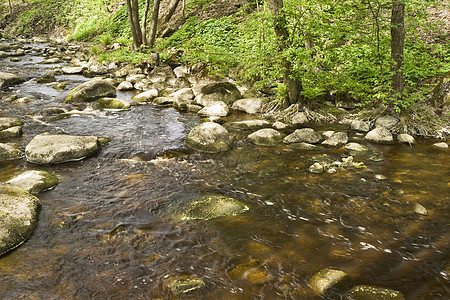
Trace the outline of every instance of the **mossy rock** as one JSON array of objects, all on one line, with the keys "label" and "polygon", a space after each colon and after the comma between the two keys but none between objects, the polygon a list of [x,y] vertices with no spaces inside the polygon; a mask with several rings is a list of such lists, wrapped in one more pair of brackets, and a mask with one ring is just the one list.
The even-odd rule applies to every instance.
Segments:
[{"label": "mossy rock", "polygon": [[192,275],[182,275],[184,276],[180,276],[173,278],[171,278],[167,284],[167,287],[172,293],[177,295],[187,293],[191,291],[196,290],[205,286],[205,282],[200,278],[196,276]]},{"label": "mossy rock", "polygon": [[41,205],[39,199],[38,199],[23,189],[13,186],[5,184],[0,184],[0,256],[14,249],[24,243],[32,234],[37,224],[37,220]]},{"label": "mossy rock", "polygon": [[8,181],[7,183],[21,188],[31,193],[38,193],[42,191],[54,188],[60,181],[57,175],[51,172],[45,171],[29,170]]},{"label": "mossy rock", "polygon": [[249,261],[238,265],[235,268],[228,272],[230,278],[235,279],[243,279],[247,281],[252,284],[262,284],[269,281],[273,278],[268,271],[264,266],[263,261],[259,259],[253,259]]},{"label": "mossy rock", "polygon": [[0,131],[3,130],[13,127],[20,126],[24,125],[23,124],[23,122],[19,119],[15,118],[3,117],[1,118],[0,119]]},{"label": "mossy rock", "polygon": [[208,220],[217,218],[221,217],[232,216],[238,215],[250,209],[244,204],[236,199],[219,194],[207,194],[194,199],[191,203],[187,204],[183,211],[176,219],[183,220]]},{"label": "mossy rock", "polygon": [[222,126],[216,123],[210,122],[206,122],[191,130],[187,137],[185,141],[188,146],[198,151],[208,153],[215,153],[223,151],[227,151],[231,147],[232,140],[227,130]]},{"label": "mossy rock", "polygon": [[322,295],[324,294],[332,288],[342,284],[346,278],[347,274],[341,270],[337,270],[326,268],[316,273],[309,281],[310,286],[319,294]]},{"label": "mossy rock", "polygon": [[103,97],[112,97],[116,96],[116,88],[112,85],[106,80],[100,79],[93,79],[78,86],[70,91],[69,95],[65,98],[65,103],[70,103],[91,102]]},{"label": "mossy rock", "polygon": [[110,98],[104,97],[106,98],[101,98],[96,101],[94,105],[94,108],[99,109],[121,109],[125,110],[130,108],[130,103],[124,100],[114,98]]},{"label": "mossy rock", "polygon": [[395,290],[384,288],[366,285],[359,285],[354,287],[345,293],[344,299],[349,300],[403,300],[405,299],[404,295],[400,292]]},{"label": "mossy rock", "polygon": [[1,143],[0,144],[0,161],[8,160],[12,160],[19,159],[23,157],[23,153],[19,150],[7,144]]}]

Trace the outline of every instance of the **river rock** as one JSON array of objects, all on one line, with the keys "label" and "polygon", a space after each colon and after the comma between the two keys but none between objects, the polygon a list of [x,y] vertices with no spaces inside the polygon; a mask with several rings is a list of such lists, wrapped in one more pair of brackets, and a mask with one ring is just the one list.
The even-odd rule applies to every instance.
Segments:
[{"label": "river rock", "polygon": [[173,71],[176,77],[179,78],[187,77],[189,75],[189,71],[186,67],[180,66],[175,68],[174,67]]},{"label": "river rock", "polygon": [[221,101],[212,101],[207,103],[205,107],[204,107],[199,111],[198,112],[199,115],[206,116],[218,116],[222,117],[227,116],[229,112],[229,108],[227,104],[225,102]]},{"label": "river rock", "polygon": [[2,88],[14,85],[19,84],[25,81],[24,79],[19,76],[10,73],[0,72],[0,89],[2,89]]},{"label": "river rock", "polygon": [[9,60],[12,62],[18,62],[22,61],[22,59],[18,57],[14,57]]},{"label": "river rock", "polygon": [[415,138],[408,134],[400,134],[396,136],[398,137],[397,138],[398,142],[403,143],[414,144],[415,142]]},{"label": "river rock", "polygon": [[219,194],[206,194],[208,195],[203,195],[195,199],[186,206],[181,214],[177,219],[182,220],[209,220],[222,217],[239,215],[250,209],[244,204],[236,199]]},{"label": "river rock", "polygon": [[178,100],[188,102],[193,100],[195,96],[192,90],[192,88],[183,88],[171,94],[168,96],[176,98]]},{"label": "river rock", "polygon": [[46,60],[45,60],[40,64],[57,64],[62,62],[63,61],[59,58],[51,58]]},{"label": "river rock", "polygon": [[364,132],[368,132],[370,129],[369,125],[365,122],[361,120],[353,120],[350,125],[352,130],[354,130]]},{"label": "river rock", "polygon": [[257,145],[266,146],[273,146],[282,141],[283,137],[281,133],[274,129],[270,128],[264,128],[266,129],[261,129],[251,134],[247,137],[249,141]]},{"label": "river rock", "polygon": [[202,106],[206,106],[209,102],[218,101],[223,101],[228,105],[232,105],[235,101],[242,98],[241,94],[237,87],[233,84],[228,82],[220,82],[216,83],[211,83],[204,86],[200,89],[200,93],[195,97],[195,101]]},{"label": "river rock", "polygon": [[389,144],[393,143],[393,137],[389,130],[384,127],[378,127],[366,133],[365,139],[372,142],[377,143],[385,144]]},{"label": "river rock", "polygon": [[57,135],[46,133],[35,136],[26,147],[25,150],[26,157],[28,162],[39,164],[52,164],[80,160],[94,153],[100,149],[101,145],[99,138],[94,136],[81,136],[61,135]]},{"label": "river rock", "polygon": [[318,162],[315,163],[308,168],[309,172],[317,174],[323,173],[325,169],[325,167],[321,164]]},{"label": "river rock", "polygon": [[335,132],[327,139],[323,142],[321,144],[325,146],[332,147],[340,147],[344,145],[348,142],[348,137],[346,133],[342,132]]},{"label": "river rock", "polygon": [[310,286],[319,294],[321,295],[325,294],[328,290],[339,283],[341,283],[347,277],[346,273],[340,270],[336,270],[327,268],[321,270],[312,277],[309,281]]},{"label": "river rock", "polygon": [[243,121],[233,122],[229,124],[230,128],[245,130],[252,130],[259,129],[270,126],[270,123],[268,121],[262,120],[245,120]]},{"label": "river rock", "polygon": [[61,68],[64,74],[81,74],[85,69],[85,67],[63,67]]},{"label": "river rock", "polygon": [[9,56],[10,54],[4,51],[0,51],[0,58],[4,58]]},{"label": "river rock", "polygon": [[139,103],[152,102],[155,98],[159,96],[159,93],[157,89],[151,89],[147,91],[139,94],[130,99]]},{"label": "river rock", "polygon": [[428,215],[428,211],[427,210],[424,206],[419,203],[415,203],[413,204],[414,212],[421,215]]},{"label": "river rock", "polygon": [[184,276],[180,276],[173,278],[168,279],[167,287],[173,294],[178,295],[190,292],[191,291],[196,290],[205,286],[205,282],[199,277],[192,275],[182,275]]},{"label": "river rock", "polygon": [[65,90],[68,84],[67,82],[59,82],[61,83],[56,83],[56,84],[52,86],[52,88],[58,91],[62,91]]},{"label": "river rock", "polygon": [[279,121],[275,121],[277,122],[273,123],[272,127],[277,130],[283,130],[289,127],[284,123]]},{"label": "river rock", "polygon": [[399,123],[399,119],[395,117],[387,115],[378,118],[375,123],[375,127],[383,127],[389,129],[393,127]]},{"label": "river rock", "polygon": [[314,150],[319,149],[319,147],[315,145],[303,142],[299,143],[293,143],[289,144],[289,147],[296,149],[303,150]]},{"label": "river rock", "polygon": [[11,127],[4,130],[0,131],[0,139],[6,139],[14,137],[18,137],[22,135],[22,127],[20,126],[14,126],[16,127]]},{"label": "river rock", "polygon": [[357,285],[347,291],[344,295],[344,300],[401,300],[405,300],[404,296],[401,292],[394,290],[385,288],[366,285]]},{"label": "river rock", "polygon": [[349,155],[354,155],[354,153],[360,153],[369,151],[369,149],[367,147],[357,143],[352,142],[345,145],[346,154],[347,153],[351,154]]},{"label": "river rock", "polygon": [[433,146],[439,148],[444,149],[448,149],[448,147],[449,147],[447,143],[444,142],[441,142],[433,144]]},{"label": "river rock", "polygon": [[54,188],[60,181],[57,175],[51,172],[45,171],[29,170],[24,172],[16,177],[8,181],[7,183],[18,187],[23,189],[31,193],[37,193]]},{"label": "river rock", "polygon": [[304,129],[299,129],[295,130],[292,134],[289,135],[284,138],[283,142],[287,144],[294,143],[299,143],[304,142],[313,144],[318,143],[320,142],[321,138],[321,137],[314,129],[310,128],[302,128]]},{"label": "river rock", "polygon": [[171,97],[158,97],[153,100],[153,104],[160,106],[169,106],[174,104],[175,98]]},{"label": "river rock", "polygon": [[7,144],[1,143],[0,144],[0,161],[11,160],[19,159],[23,157],[23,153],[19,150]]},{"label": "river rock", "polygon": [[118,85],[117,90],[121,91],[125,91],[132,90],[134,88],[132,83],[127,81],[124,81],[122,82]]},{"label": "river rock", "polygon": [[232,106],[233,111],[234,110],[243,111],[249,114],[253,114],[257,113],[261,109],[262,103],[262,99],[260,98],[248,98],[246,99],[240,99],[234,102]]},{"label": "river rock", "polygon": [[296,112],[291,118],[290,122],[293,126],[297,126],[302,125],[308,122],[308,120],[306,114],[303,112]]},{"label": "river rock", "polygon": [[37,224],[37,219],[41,205],[39,199],[38,199],[23,189],[9,185],[0,183],[0,210],[1,214],[0,223],[0,256],[10,251],[24,243],[32,234]]},{"label": "river rock", "polygon": [[102,79],[94,79],[81,84],[73,89],[66,98],[65,103],[91,102],[103,97],[116,97],[116,88],[107,81]]},{"label": "river rock", "polygon": [[0,130],[4,130],[12,127],[21,126],[23,125],[23,123],[20,119],[8,117],[0,117]]},{"label": "river rock", "polygon": [[252,284],[262,284],[271,281],[273,278],[268,271],[264,266],[264,262],[259,259],[253,259],[249,261],[238,265],[228,273],[231,279],[243,279],[247,281]]},{"label": "river rock", "polygon": [[97,100],[94,104],[94,108],[97,109],[121,109],[125,110],[130,108],[130,106],[131,106],[129,102],[125,100],[115,98],[111,98],[105,97],[106,98],[101,98]]},{"label": "river rock", "polygon": [[126,81],[131,83],[134,84],[146,78],[146,75],[142,74],[130,74],[126,77]]},{"label": "river rock", "polygon": [[227,151],[231,147],[232,140],[227,130],[222,126],[216,123],[210,122],[205,122],[191,130],[186,139],[186,144],[190,147],[198,151],[208,153],[215,153],[223,151]]},{"label": "river rock", "polygon": [[39,78],[37,80],[38,83],[48,83],[55,82],[56,80],[54,72],[51,71],[46,73],[41,77]]},{"label": "river rock", "polygon": [[150,73],[147,78],[154,83],[162,82],[166,82],[170,79],[176,78],[175,77],[175,75],[172,70],[170,66],[156,66]]}]

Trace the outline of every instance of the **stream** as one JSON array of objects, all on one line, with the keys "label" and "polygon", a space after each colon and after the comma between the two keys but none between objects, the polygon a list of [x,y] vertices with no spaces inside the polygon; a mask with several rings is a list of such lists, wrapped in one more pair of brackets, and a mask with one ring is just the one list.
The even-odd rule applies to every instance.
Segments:
[{"label": "stream", "polygon": [[[379,153],[382,159],[354,159],[364,163],[364,168],[340,169],[334,174],[311,174],[307,169],[319,155],[339,161],[345,155],[341,148],[296,149],[285,144],[269,147],[251,145],[243,141],[250,131],[232,131],[235,142],[231,150],[217,154],[201,154],[188,149],[183,142],[190,130],[202,122],[197,114],[151,104],[134,106],[125,111],[107,110],[75,115],[48,123],[33,117],[45,108],[62,107],[71,110],[75,105],[62,103],[69,90],[89,79],[79,75],[56,75],[57,82],[68,81],[65,91],[56,91],[51,84],[40,84],[31,78],[38,78],[57,65],[68,66],[67,62],[43,65],[45,51],[57,47],[46,43],[21,44],[28,51],[21,61],[11,62],[10,57],[0,58],[0,71],[21,75],[27,82],[0,91],[0,99],[15,94],[37,99],[29,103],[0,102],[0,117],[15,117],[24,121],[23,136],[6,141],[23,150],[33,137],[43,132],[77,135],[93,135],[112,139],[98,153],[81,161],[45,166],[30,164],[25,159],[0,162],[0,181],[4,182],[29,169],[48,170],[60,175],[61,183],[53,189],[37,195],[42,204],[38,225],[29,241],[0,259],[0,299],[323,299],[308,286],[308,279],[323,267],[343,270],[350,276],[345,289],[361,284],[390,288],[402,292],[407,299],[450,299],[450,152],[431,146],[436,140],[418,138],[416,144],[379,145],[366,142],[361,135],[340,124],[311,124],[319,132],[330,130],[348,132],[350,141],[356,141]],[[194,196],[213,192],[235,198],[246,204],[250,209],[241,215],[210,220],[173,221],[169,213],[176,207],[183,207]],[[195,275],[203,279],[205,286],[185,294],[174,296],[166,286],[169,279],[181,275]],[[265,280],[233,279],[228,272],[254,258],[263,262]],[[255,118],[242,113],[234,113],[224,119],[228,122]],[[426,216],[413,211],[417,202],[427,209]],[[136,92],[119,92],[117,98],[129,100]],[[341,299],[343,293],[336,291],[325,296],[332,299]]]}]

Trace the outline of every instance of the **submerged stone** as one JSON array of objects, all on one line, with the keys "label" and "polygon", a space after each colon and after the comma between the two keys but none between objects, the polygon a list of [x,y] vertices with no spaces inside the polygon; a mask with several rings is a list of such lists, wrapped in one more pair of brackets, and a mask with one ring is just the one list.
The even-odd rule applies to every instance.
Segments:
[{"label": "submerged stone", "polygon": [[344,300],[405,300],[405,298],[401,292],[394,290],[385,288],[366,285],[357,285],[347,291],[344,295]]},{"label": "submerged stone", "polygon": [[21,188],[31,193],[39,193],[39,192],[54,188],[60,181],[57,175],[51,172],[45,171],[29,170],[8,181],[7,183]]},{"label": "submerged stone", "polygon": [[98,151],[101,146],[101,142],[99,138],[94,136],[82,136],[60,135],[45,133],[34,137],[26,147],[25,150],[27,161],[38,164],[51,164],[79,160]]},{"label": "submerged stone", "polygon": [[236,199],[219,194],[209,194],[201,196],[190,203],[186,207],[186,208],[180,217],[180,220],[208,220],[228,216],[234,216],[242,213],[250,209],[244,204]]},{"label": "submerged stone", "polygon": [[310,286],[319,294],[322,295],[326,293],[330,289],[334,286],[343,281],[347,275],[346,273],[340,270],[336,270],[327,268],[321,270],[312,277],[309,281]]},{"label": "submerged stone", "polygon": [[17,187],[0,183],[0,256],[14,249],[24,243],[32,234],[36,226],[39,212],[41,205],[39,199],[30,194],[26,191]]},{"label": "submerged stone", "polygon": [[196,276],[190,275],[183,275],[185,276],[180,276],[173,278],[170,279],[167,285],[168,289],[173,293],[177,295],[187,293],[194,290],[201,288],[205,286],[205,282],[200,278]]},{"label": "submerged stone", "polygon": [[243,121],[233,122],[229,124],[230,128],[233,128],[245,130],[258,129],[270,126],[270,124],[268,121],[262,120],[247,120]]},{"label": "submerged stone", "polygon": [[130,108],[130,103],[127,101],[121,99],[104,97],[106,98],[101,98],[96,101],[94,105],[95,109],[123,109],[125,110]]},{"label": "submerged stone", "polygon": [[245,263],[240,264],[230,271],[228,273],[231,279],[243,279],[247,281],[252,284],[262,284],[269,281],[273,278],[263,264],[263,261],[259,259],[253,259]]},{"label": "submerged stone", "polygon": [[2,88],[14,85],[19,84],[25,81],[23,78],[14,74],[4,72],[0,72],[0,89],[2,89]]},{"label": "submerged stone", "polygon": [[433,146],[438,148],[447,149],[449,148],[448,144],[444,142],[441,142],[433,144]]}]

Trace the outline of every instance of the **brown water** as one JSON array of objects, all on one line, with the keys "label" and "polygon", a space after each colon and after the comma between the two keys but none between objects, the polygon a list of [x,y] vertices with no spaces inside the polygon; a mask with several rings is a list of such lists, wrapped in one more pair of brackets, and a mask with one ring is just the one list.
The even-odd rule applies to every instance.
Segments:
[{"label": "brown water", "polygon": [[[308,279],[323,267],[341,269],[351,276],[346,288],[359,284],[368,284],[399,290],[409,299],[450,299],[450,232],[449,227],[450,197],[449,151],[433,148],[431,140],[420,140],[412,147],[405,145],[383,146],[365,143],[356,133],[350,133],[350,140],[360,142],[379,152],[384,160],[356,159],[365,163],[365,169],[341,169],[335,174],[311,174],[307,170],[317,156],[325,154],[338,161],[344,154],[340,149],[298,150],[283,144],[273,148],[250,146],[243,141],[248,132],[233,132],[236,142],[232,150],[216,155],[196,154],[185,148],[184,139],[191,128],[201,123],[197,115],[149,105],[132,107],[130,111],[106,112],[76,116],[50,123],[39,122],[31,117],[44,108],[56,106],[72,108],[61,103],[68,91],[56,92],[49,86],[28,81],[0,95],[36,96],[37,101],[27,104],[0,103],[0,116],[20,117],[24,122],[24,136],[11,141],[23,150],[32,137],[43,132],[104,136],[112,139],[98,154],[82,161],[48,166],[36,166],[23,160],[0,163],[0,181],[5,181],[27,169],[44,169],[56,172],[63,180],[56,188],[38,195],[42,205],[38,226],[30,240],[9,254],[0,258],[0,299],[321,299],[308,286]],[[239,216],[203,221],[172,221],[169,212],[184,206],[192,197],[207,192],[217,192],[240,200],[250,207],[249,211]],[[34,64],[44,59],[36,52],[30,52],[21,63],[13,63],[6,59],[0,60],[0,70],[18,73],[28,79],[44,74],[50,66]],[[265,270],[263,284],[231,278],[228,271],[252,259],[261,259]],[[167,289],[167,281],[176,276],[191,274],[201,277],[207,286],[180,296],[174,296]],[[80,76],[57,76],[57,80],[71,80],[70,88],[87,79]],[[413,203],[419,203],[428,209],[428,216],[414,214]],[[316,130],[340,130],[344,127],[316,124]],[[34,44],[32,48],[51,48],[48,44]],[[243,115],[233,115],[227,121],[247,118]],[[339,291],[326,296],[340,300]],[[384,175],[388,179],[378,180],[374,175]],[[119,97],[127,99],[131,96],[120,93]]]}]

